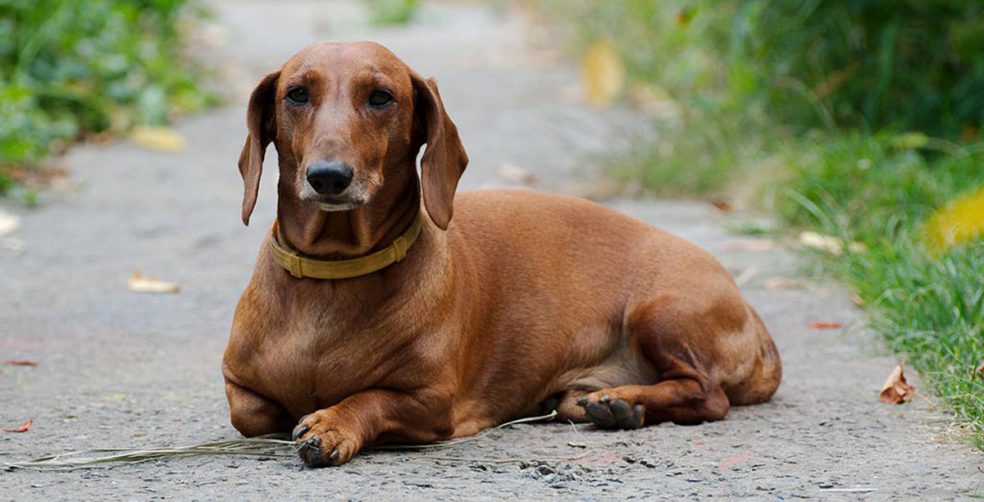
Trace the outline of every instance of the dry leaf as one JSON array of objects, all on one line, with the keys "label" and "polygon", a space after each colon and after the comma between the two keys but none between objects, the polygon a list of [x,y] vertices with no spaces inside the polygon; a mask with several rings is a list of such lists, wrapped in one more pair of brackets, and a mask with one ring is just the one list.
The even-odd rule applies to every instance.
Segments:
[{"label": "dry leaf", "polygon": [[164,127],[137,127],[130,133],[130,139],[135,143],[145,148],[158,151],[175,152],[185,149],[185,141],[183,137],[172,129]]},{"label": "dry leaf", "polygon": [[[809,231],[804,231],[799,234],[798,241],[803,246],[837,255],[843,254],[844,244],[842,240],[835,237],[825,235]],[[852,241],[846,246],[851,252],[858,253],[866,251],[866,247],[862,243]]]},{"label": "dry leaf", "polygon": [[768,252],[776,249],[775,243],[769,239],[747,238],[743,239],[733,239],[729,241],[723,246],[725,251],[734,252]]},{"label": "dry leaf", "polygon": [[5,361],[5,365],[16,366],[27,366],[34,367],[38,366],[39,362],[38,361],[10,359]]},{"label": "dry leaf", "polygon": [[910,401],[915,393],[916,389],[907,383],[903,371],[903,361],[898,364],[886,381],[880,393],[880,399],[884,402],[890,404],[899,404]]},{"label": "dry leaf", "polygon": [[768,278],[764,283],[764,287],[769,290],[786,289],[800,289],[804,287],[803,284],[787,278],[781,277]]},{"label": "dry leaf", "polygon": [[724,213],[728,213],[734,211],[734,207],[731,202],[723,198],[713,198],[708,202],[719,211]]},{"label": "dry leaf", "polygon": [[177,293],[181,290],[178,284],[142,275],[140,271],[136,270],[128,281],[128,286],[131,291],[142,293]]},{"label": "dry leaf", "polygon": [[621,92],[625,84],[626,72],[624,64],[614,44],[608,40],[602,39],[595,42],[589,49],[581,61],[582,78],[588,101],[594,105],[603,107],[609,105]]},{"label": "dry leaf", "polygon": [[856,305],[860,307],[864,307],[865,306],[865,302],[864,301],[859,295],[853,293],[849,296],[849,300]]},{"label": "dry leaf", "polygon": [[533,185],[536,181],[536,176],[530,172],[520,167],[508,163],[504,163],[499,168],[497,172],[498,175],[505,180],[511,183],[522,185]]},{"label": "dry leaf", "polygon": [[842,327],[842,324],[838,322],[828,321],[814,321],[809,324],[809,328],[818,330],[829,329],[838,329]]},{"label": "dry leaf", "polygon": [[1,237],[14,231],[20,226],[20,219],[16,216],[0,210],[0,237]]},{"label": "dry leaf", "polygon": [[739,274],[734,277],[735,283],[740,287],[744,285],[758,272],[755,266],[750,266],[745,269]]},{"label": "dry leaf", "polygon": [[19,426],[17,428],[11,429],[4,428],[3,431],[13,433],[23,433],[29,430],[33,423],[33,419],[28,419],[23,423]]},{"label": "dry leaf", "polygon": [[975,378],[980,378],[984,379],[984,363],[981,363],[976,369],[974,375]]}]

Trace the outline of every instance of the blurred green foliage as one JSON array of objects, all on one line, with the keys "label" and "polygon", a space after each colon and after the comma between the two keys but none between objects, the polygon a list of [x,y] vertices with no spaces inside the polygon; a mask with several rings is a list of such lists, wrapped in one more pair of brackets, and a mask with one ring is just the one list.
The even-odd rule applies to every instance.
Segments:
[{"label": "blurred green foliage", "polygon": [[173,112],[199,109],[210,101],[210,95],[199,90],[194,68],[181,57],[180,26],[189,0],[0,0],[0,192],[11,183],[2,173],[13,166],[31,166],[60,145],[92,133],[124,130],[136,124],[162,124]]},{"label": "blurred green foliage", "polygon": [[[978,129],[984,122],[984,3],[959,0],[813,0],[798,3],[778,0],[744,1],[714,2],[716,15],[731,17],[729,68],[732,88],[737,92],[754,93],[763,88],[769,107],[782,122],[813,125],[820,119],[840,125],[877,130],[887,126],[898,129],[923,131],[931,134],[956,136],[963,127]],[[815,111],[805,111],[803,104],[811,104]]]},{"label": "blurred green foliage", "polygon": [[570,9],[584,39],[607,38],[616,43],[625,59],[631,79],[664,85],[673,96],[701,109],[733,113],[767,115],[772,122],[801,129],[818,126],[854,127],[874,131],[887,127],[953,137],[972,135],[984,125],[984,3],[959,0],[812,0],[797,2],[778,0],[626,0],[615,2],[596,0],[547,0],[554,9]]},{"label": "blurred green foliage", "polygon": [[865,244],[865,252],[847,252],[844,256],[826,257],[826,264],[849,282],[872,314],[873,326],[884,334],[891,346],[908,357],[928,377],[960,417],[968,420],[974,430],[973,440],[984,449],[984,380],[975,373],[984,360],[984,239],[933,254],[923,244],[925,219],[956,196],[974,192],[984,184],[984,151],[979,148],[959,148],[943,152],[927,151],[920,136],[849,132],[819,141],[806,138],[784,150],[792,177],[783,189],[788,196],[778,199],[778,212],[788,223],[816,228],[826,234]]},{"label": "blurred green foliage", "polygon": [[413,17],[419,4],[419,0],[362,0],[370,11],[373,23],[383,25],[398,25],[408,23]]}]

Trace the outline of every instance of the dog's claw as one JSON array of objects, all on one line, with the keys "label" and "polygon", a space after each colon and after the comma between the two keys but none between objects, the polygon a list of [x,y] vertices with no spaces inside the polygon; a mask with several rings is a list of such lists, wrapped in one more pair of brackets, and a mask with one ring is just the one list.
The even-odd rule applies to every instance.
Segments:
[{"label": "dog's claw", "polygon": [[630,416],[632,411],[631,406],[627,401],[617,399],[609,401],[609,407],[616,420],[617,421],[621,421]]},{"label": "dog's claw", "polygon": [[587,404],[585,408],[587,414],[595,424],[601,427],[609,428],[615,426],[615,419],[609,407],[604,404],[591,402]]},{"label": "dog's claw", "polygon": [[321,439],[317,436],[313,436],[303,442],[298,450],[299,455],[305,463],[310,466],[316,466],[324,464],[320,449]]},{"label": "dog's claw", "polygon": [[294,428],[292,435],[292,440],[296,441],[306,433],[310,428],[308,425],[303,424],[299,424],[298,426]]},{"label": "dog's claw", "polygon": [[634,429],[640,428],[644,425],[645,415],[645,407],[640,404],[633,405],[628,401],[620,399],[611,399],[608,395],[603,395],[594,402],[589,402],[587,397],[579,399],[578,404],[584,408],[587,416],[596,426],[603,428]]}]

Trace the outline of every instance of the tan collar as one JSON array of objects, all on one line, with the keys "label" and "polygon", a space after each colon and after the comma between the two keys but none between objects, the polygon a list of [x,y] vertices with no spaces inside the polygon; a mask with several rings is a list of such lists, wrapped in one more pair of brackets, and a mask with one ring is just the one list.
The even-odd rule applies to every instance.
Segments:
[{"label": "tan collar", "polygon": [[346,279],[362,276],[378,271],[404,259],[409,249],[416,241],[422,228],[422,218],[419,213],[411,226],[384,249],[362,257],[343,260],[323,260],[305,257],[279,242],[276,220],[271,233],[271,248],[275,262],[296,278],[333,279]]}]

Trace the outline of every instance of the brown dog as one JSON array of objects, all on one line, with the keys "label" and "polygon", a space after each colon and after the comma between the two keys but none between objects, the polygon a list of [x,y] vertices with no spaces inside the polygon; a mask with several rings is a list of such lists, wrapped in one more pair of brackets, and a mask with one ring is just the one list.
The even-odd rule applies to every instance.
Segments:
[{"label": "brown dog", "polygon": [[[271,240],[260,249],[254,274],[238,305],[223,368],[233,425],[246,436],[294,430],[303,460],[310,465],[342,464],[367,445],[383,442],[426,442],[474,434],[487,427],[543,409],[557,409],[561,418],[612,428],[634,428],[666,421],[687,424],[724,419],[729,407],[769,400],[781,381],[781,363],[771,337],[726,270],[715,259],[692,244],[596,204],[574,198],[523,191],[489,190],[454,195],[468,159],[432,79],[423,79],[383,46],[364,43],[317,43],[306,48],[259,82],[248,104],[248,136],[238,164],[246,186],[242,219],[247,223],[256,199],[264,151],[272,141],[279,155],[278,218]],[[355,263],[347,279],[306,278],[315,267]],[[419,180],[415,157],[425,143]],[[365,269],[368,254],[378,270]]]}]

